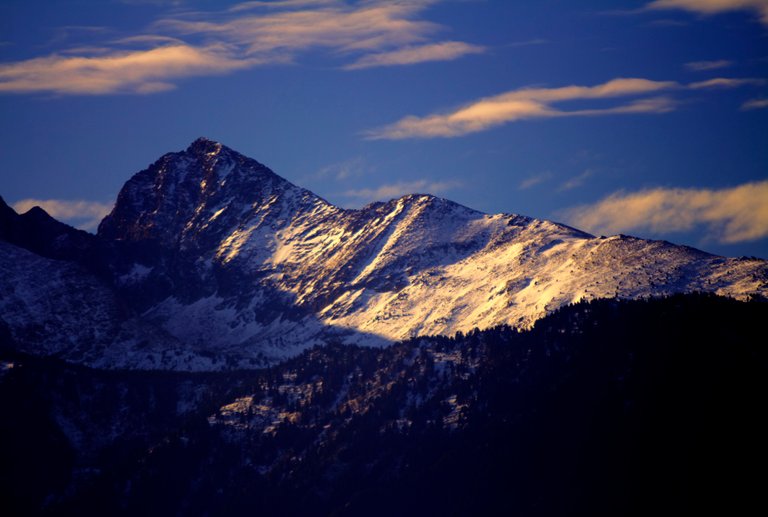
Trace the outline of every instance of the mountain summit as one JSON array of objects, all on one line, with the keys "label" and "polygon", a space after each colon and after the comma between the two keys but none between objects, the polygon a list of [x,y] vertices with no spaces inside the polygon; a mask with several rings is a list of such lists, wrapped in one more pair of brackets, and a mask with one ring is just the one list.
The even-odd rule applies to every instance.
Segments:
[{"label": "mountain summit", "polygon": [[[182,152],[168,153],[126,182],[111,213],[100,223],[97,239],[103,263],[96,269],[73,256],[70,290],[77,290],[77,274],[89,283],[97,270],[102,299],[115,298],[115,322],[113,334],[74,339],[58,335],[54,322],[78,317],[77,310],[62,315],[52,306],[47,330],[39,330],[41,316],[17,310],[4,322],[20,349],[34,350],[39,340],[47,339],[47,350],[82,362],[142,368],[206,369],[269,363],[316,344],[339,342],[379,345],[418,335],[450,334],[503,324],[527,327],[547,313],[578,300],[609,297],[636,298],[702,290],[739,298],[767,294],[768,266],[763,260],[728,259],[683,246],[625,236],[599,238],[557,223],[511,214],[488,215],[431,195],[411,195],[353,210],[340,208],[274,174],[269,168],[216,142],[200,138]],[[24,287],[32,278],[3,278],[1,306],[35,307],[41,292]],[[6,257],[21,254],[11,242],[2,246]],[[30,334],[28,321],[37,322],[37,333]],[[139,335],[151,326],[154,339]],[[87,350],[73,358],[71,350]]]},{"label": "mountain summit", "polygon": [[[132,241],[155,240],[168,244],[190,245],[228,222],[234,222],[238,214],[268,203],[272,199],[299,194],[314,198],[312,194],[291,184],[260,163],[211,140],[199,138],[184,151],[164,155],[147,169],[138,173],[127,182],[119,194],[114,209],[100,224],[98,234],[105,239]],[[211,222],[218,218],[222,221],[212,226]]]}]

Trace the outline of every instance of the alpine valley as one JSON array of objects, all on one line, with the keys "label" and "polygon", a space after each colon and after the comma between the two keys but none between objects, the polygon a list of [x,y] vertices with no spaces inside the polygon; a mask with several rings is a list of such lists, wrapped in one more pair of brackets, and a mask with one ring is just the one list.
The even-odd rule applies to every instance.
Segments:
[{"label": "alpine valley", "polygon": [[596,237],[562,224],[511,214],[487,215],[435,196],[416,194],[354,210],[341,209],[277,176],[264,165],[203,137],[183,151],[165,155],[127,182],[95,236],[58,222],[38,207],[20,215],[0,201],[0,497],[4,515],[230,516],[551,515],[747,515],[764,505],[768,426],[762,414],[768,392],[768,357],[761,337],[768,314],[768,262],[755,258],[725,258],[684,246],[626,236]]}]

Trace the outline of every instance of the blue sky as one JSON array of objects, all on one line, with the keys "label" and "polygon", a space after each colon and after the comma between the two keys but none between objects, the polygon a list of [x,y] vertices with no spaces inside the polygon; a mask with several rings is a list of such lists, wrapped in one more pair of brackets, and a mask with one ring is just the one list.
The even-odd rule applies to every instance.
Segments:
[{"label": "blue sky", "polygon": [[0,4],[0,194],[20,211],[39,203],[60,219],[88,228],[110,207],[124,181],[164,153],[182,149],[199,136],[207,136],[259,160],[284,177],[341,206],[352,207],[413,192],[429,192],[489,213],[510,212],[562,221],[598,234],[624,233],[669,240],[727,255],[768,256],[768,0],[549,1],[439,0],[390,1],[292,0],[233,2],[205,0],[74,0],[66,2],[7,0]]}]

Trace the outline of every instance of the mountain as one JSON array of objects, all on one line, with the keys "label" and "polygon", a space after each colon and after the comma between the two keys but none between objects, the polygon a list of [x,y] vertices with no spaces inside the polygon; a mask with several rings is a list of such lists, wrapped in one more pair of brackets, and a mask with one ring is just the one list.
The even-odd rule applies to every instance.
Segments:
[{"label": "mountain", "polygon": [[[600,239],[562,224],[511,214],[488,215],[435,196],[416,194],[354,210],[340,208],[274,174],[269,168],[216,142],[200,138],[184,151],[167,154],[126,182],[111,213],[102,221],[89,253],[52,256],[12,238],[0,249],[6,262],[26,261],[23,271],[0,280],[0,316],[17,348],[76,359],[70,351],[83,350],[81,363],[134,368],[215,369],[271,364],[315,345],[331,343],[382,345],[415,336],[447,335],[506,324],[526,328],[551,311],[577,301],[604,298],[640,298],[701,290],[742,299],[768,295],[768,264],[765,260],[724,258],[683,246],[620,235]],[[26,288],[42,277],[34,272],[59,267],[76,268],[71,285],[58,283],[63,296],[95,281],[115,302],[113,326],[126,331],[96,336],[69,333],[67,325],[90,329],[89,315],[78,321],[78,303],[83,314],[104,303],[87,300],[40,308],[42,292]],[[41,334],[30,334],[26,322],[40,320],[41,310],[50,316]],[[57,265],[19,253],[18,247],[64,263]],[[150,351],[145,358],[138,343]]]},{"label": "mountain", "polygon": [[90,251],[96,246],[97,238],[93,235],[60,222],[56,220],[40,207],[35,207],[22,214],[17,214],[0,196],[0,241],[4,241],[29,250],[40,256],[56,259],[73,259],[85,261]]}]

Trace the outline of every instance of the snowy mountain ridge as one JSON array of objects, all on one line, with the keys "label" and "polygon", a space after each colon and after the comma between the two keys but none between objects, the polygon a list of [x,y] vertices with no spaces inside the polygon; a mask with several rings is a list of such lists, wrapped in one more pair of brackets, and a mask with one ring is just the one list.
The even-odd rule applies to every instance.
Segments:
[{"label": "snowy mountain ridge", "polygon": [[[185,151],[167,154],[129,180],[120,192],[115,207],[99,226],[98,241],[109,250],[102,262],[108,273],[101,280],[130,315],[121,319],[140,322],[171,344],[162,346],[175,352],[157,355],[153,344],[146,345],[154,359],[145,362],[139,353],[113,365],[142,368],[207,369],[270,363],[319,343],[340,342],[380,345],[419,335],[447,334],[504,324],[527,327],[552,310],[578,300],[609,297],[636,298],[702,290],[739,298],[768,294],[768,265],[762,260],[724,258],[687,247],[624,236],[597,238],[562,224],[511,214],[488,215],[434,196],[415,194],[353,210],[339,208],[276,175],[263,165],[211,140],[198,139]],[[24,312],[15,311],[10,322],[5,308],[20,305],[30,307],[26,318],[34,320],[33,301],[16,276],[13,290],[3,280],[0,303],[2,318],[20,347],[33,350],[35,344],[24,339]],[[107,350],[134,349],[137,337],[129,332],[123,341],[76,338],[61,340],[51,333],[49,345],[65,356],[73,346]],[[83,362],[109,366],[110,361],[90,358]],[[77,316],[74,309],[63,319]]]}]

